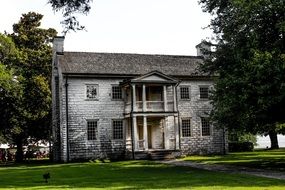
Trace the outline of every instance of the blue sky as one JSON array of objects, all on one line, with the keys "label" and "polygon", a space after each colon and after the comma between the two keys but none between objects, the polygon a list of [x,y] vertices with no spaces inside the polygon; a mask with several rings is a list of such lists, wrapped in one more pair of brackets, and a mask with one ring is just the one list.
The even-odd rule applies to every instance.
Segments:
[{"label": "blue sky", "polygon": [[[68,33],[65,40],[65,51],[107,52],[134,53],[164,54],[183,55],[196,55],[196,51],[195,46],[203,39],[210,38],[212,34],[209,29],[205,30],[201,29],[210,23],[210,15],[202,12],[201,6],[199,5],[197,0],[94,0],[90,14],[86,16],[79,15],[80,23],[86,26],[87,31],[83,31],[74,33]],[[0,32],[8,31],[12,32],[12,25],[18,21],[22,13],[26,13],[29,11],[34,11],[45,15],[42,24],[43,28],[55,28],[59,33],[63,30],[59,22],[62,18],[60,13],[54,13],[46,0],[11,0],[1,2],[0,13],[1,19]]]}]

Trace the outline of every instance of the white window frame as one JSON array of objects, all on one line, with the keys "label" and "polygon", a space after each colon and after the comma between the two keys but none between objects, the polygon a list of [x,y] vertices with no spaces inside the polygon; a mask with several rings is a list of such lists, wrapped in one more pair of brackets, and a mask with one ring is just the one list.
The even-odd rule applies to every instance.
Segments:
[{"label": "white window frame", "polygon": [[[191,86],[189,85],[181,85],[179,88],[179,96],[180,100],[190,100],[191,98]],[[182,98],[182,93],[181,89],[183,88],[188,88],[188,91],[189,95],[188,93],[189,97],[187,98]]]},{"label": "white window frame", "polygon": [[[192,137],[192,125],[191,118],[187,117],[188,118],[181,118],[181,135],[183,138]],[[188,136],[184,136],[183,131],[183,121],[189,121],[190,135]]]},{"label": "white window frame", "polygon": [[[210,86],[208,85],[200,85],[199,88],[199,96],[201,100],[209,100],[209,96]],[[201,97],[202,92],[201,94],[201,88],[207,88],[208,89],[207,94],[207,98]]]},{"label": "white window frame", "polygon": [[[118,101],[123,100],[123,89],[118,85],[111,85],[111,99],[115,101]],[[114,98],[113,94],[114,90],[113,92],[113,87],[117,87],[121,89],[121,98]]]},{"label": "white window frame", "polygon": [[[212,126],[209,120],[208,119],[210,119],[207,117],[200,117],[201,126],[200,124],[201,128],[201,136],[206,137],[213,135],[212,134]],[[207,120],[206,121],[208,120],[208,122],[209,128],[209,134],[205,135],[203,135],[203,119]]]},{"label": "white window frame", "polygon": [[[85,99],[88,100],[98,100],[99,94],[99,85],[97,84],[85,84]],[[86,96],[88,96],[87,89],[88,91],[88,86],[92,86],[95,87],[96,91],[96,96],[94,97],[90,97],[90,98]]]},{"label": "white window frame", "polygon": [[[122,119],[112,119],[112,139],[115,140],[123,140],[124,138],[124,120]],[[115,131],[115,127],[114,122],[118,122],[116,121],[122,122],[122,126],[121,133],[122,131],[121,138],[117,138],[117,136],[115,139],[115,134],[116,136]]]},{"label": "white window frame", "polygon": [[[98,140],[98,120],[94,119],[90,119],[92,120],[86,120],[86,130],[87,140],[89,141],[93,141]],[[89,129],[89,124],[88,126],[89,122],[96,122],[96,126],[95,129],[92,129],[92,133],[94,130],[95,136],[92,136],[92,138],[89,138],[89,132],[90,134]]]}]

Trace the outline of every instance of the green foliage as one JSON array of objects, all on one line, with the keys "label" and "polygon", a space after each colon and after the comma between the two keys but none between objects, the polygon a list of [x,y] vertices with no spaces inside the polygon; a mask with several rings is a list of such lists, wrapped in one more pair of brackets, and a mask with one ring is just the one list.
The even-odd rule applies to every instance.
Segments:
[{"label": "green foliage", "polygon": [[0,62],[0,118],[0,134],[2,142],[6,142],[10,140],[10,134],[19,132],[18,122],[18,118],[21,114],[19,106],[21,102],[23,94],[22,78],[21,74],[17,72],[13,67],[12,69],[12,63],[19,59],[19,53],[14,44],[12,39],[0,33],[0,53],[1,57]]},{"label": "green foliage", "polygon": [[[178,167],[156,163],[148,161],[126,161],[122,162],[100,163],[81,163],[59,164],[32,164],[20,165],[13,167],[0,167],[0,179],[1,177],[0,189],[46,189],[50,190],[63,189],[91,190],[98,189],[159,189],[185,189],[198,190],[213,189],[236,190],[248,189],[251,190],[261,190],[263,189],[278,190],[284,189],[284,181],[238,174],[227,174],[220,172],[214,172],[203,170],[194,169],[189,167]],[[47,184],[42,177],[46,172],[50,173],[50,178]]]},{"label": "green foliage", "polygon": [[72,30],[74,31],[79,30],[83,30],[85,27],[79,24],[79,22],[76,17],[76,13],[84,14],[88,14],[91,8],[90,3],[91,5],[92,0],[71,0],[73,1],[67,0],[60,0],[62,1],[54,0],[49,0],[48,2],[50,3],[53,9],[54,10],[58,12],[58,11],[62,11],[64,19],[61,23],[64,27],[65,28],[63,32],[65,35],[68,31]]},{"label": "green foliage", "polygon": [[250,142],[254,144],[254,145],[258,145],[255,143],[257,143],[257,139],[256,135],[255,135],[248,133],[235,132],[231,132],[228,134],[228,138],[230,142]]},{"label": "green foliage", "polygon": [[0,96],[1,100],[0,123],[1,121],[0,133],[8,140],[12,143],[17,144],[18,152],[18,156],[20,153],[19,162],[23,158],[22,151],[22,146],[28,143],[28,139],[35,140],[49,140],[51,116],[51,94],[50,85],[51,73],[52,51],[50,43],[56,34],[55,29],[39,29],[43,15],[32,12],[23,15],[18,23],[13,25],[14,33],[6,35],[0,35],[0,52],[2,64],[0,66]]},{"label": "green foliage", "polygon": [[217,36],[216,52],[212,53],[209,59],[203,68],[205,71],[218,74],[214,94],[212,98],[214,110],[212,118],[220,126],[248,133],[267,133],[270,131],[275,133],[280,132],[280,128],[276,128],[277,123],[281,124],[285,122],[285,58],[285,39],[284,41],[285,27],[285,8],[283,0],[269,1],[271,0],[254,0],[250,1],[238,0],[201,0],[204,10],[212,14],[214,17],[211,22],[211,26]]}]

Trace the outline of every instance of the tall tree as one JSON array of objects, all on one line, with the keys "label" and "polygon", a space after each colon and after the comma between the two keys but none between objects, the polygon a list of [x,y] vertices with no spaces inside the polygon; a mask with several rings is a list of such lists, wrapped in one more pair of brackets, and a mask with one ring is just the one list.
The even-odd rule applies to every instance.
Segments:
[{"label": "tall tree", "polygon": [[271,148],[278,148],[277,133],[284,132],[284,128],[282,124],[285,120],[285,56],[284,52],[285,44],[284,38],[285,30],[285,6],[283,0],[253,0],[249,1],[243,0],[200,0],[205,11],[211,13],[214,17],[211,22],[211,26],[217,38],[216,52],[212,53],[204,68],[206,71],[218,74],[218,78],[216,82],[216,87],[213,96],[213,103],[214,109],[212,118],[221,126],[240,131],[269,134],[271,141]]},{"label": "tall tree", "polygon": [[11,134],[19,131],[18,119],[21,114],[19,105],[21,101],[23,91],[21,82],[22,78],[20,74],[12,67],[13,63],[18,62],[20,57],[18,52],[12,39],[3,34],[0,34],[0,108],[1,106],[0,113],[0,141],[5,144],[11,140]]},{"label": "tall tree", "polygon": [[41,22],[43,15],[29,11],[29,13],[23,14],[18,23],[13,25],[13,33],[9,35],[24,58],[22,62],[18,62],[12,66],[14,66],[24,79],[23,81],[22,79],[23,93],[21,100],[21,118],[19,118],[20,123],[18,132],[13,134],[12,137],[13,141],[17,144],[17,153],[16,157],[17,161],[22,161],[23,157],[23,152],[22,148],[24,144],[28,143],[28,139],[38,140],[47,139],[50,131],[51,98],[50,82],[51,72],[52,50],[50,43],[56,34],[55,29],[44,29],[40,28]]}]

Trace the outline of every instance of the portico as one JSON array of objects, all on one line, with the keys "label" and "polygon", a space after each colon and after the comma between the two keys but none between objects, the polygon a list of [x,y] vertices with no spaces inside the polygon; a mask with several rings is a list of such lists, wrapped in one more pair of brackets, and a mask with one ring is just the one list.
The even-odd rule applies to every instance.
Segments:
[{"label": "portico", "polygon": [[125,115],[129,122],[126,139],[128,141],[132,141],[133,150],[136,151],[161,150],[175,150],[179,149],[179,135],[178,114],[177,110],[176,87],[179,82],[178,81],[159,72],[155,71],[123,83],[122,85],[125,90],[126,97],[125,102]]}]

